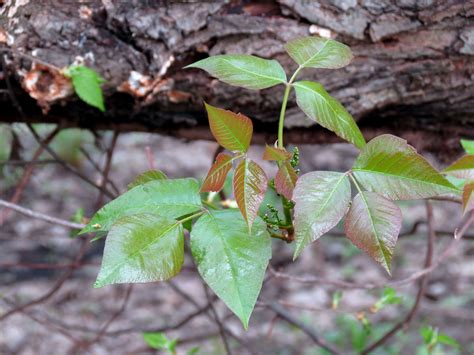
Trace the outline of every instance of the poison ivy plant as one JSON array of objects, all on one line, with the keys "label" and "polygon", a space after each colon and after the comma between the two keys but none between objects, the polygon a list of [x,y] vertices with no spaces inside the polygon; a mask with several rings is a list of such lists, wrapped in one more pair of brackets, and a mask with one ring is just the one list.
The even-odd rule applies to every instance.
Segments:
[{"label": "poison ivy plant", "polygon": [[[440,173],[405,140],[389,134],[378,136],[367,143],[354,118],[320,83],[297,79],[303,69],[336,69],[350,64],[352,54],[349,47],[332,39],[305,36],[288,42],[285,49],[298,66],[288,81],[285,71],[278,62],[249,55],[220,55],[207,58],[186,67],[204,70],[215,78],[229,84],[249,89],[263,89],[282,84],[284,89],[277,133],[278,138],[274,145],[266,145],[262,160],[274,162],[278,173],[269,179],[262,167],[247,155],[254,130],[250,117],[205,103],[211,133],[219,145],[225,150],[217,155],[201,185],[194,179],[168,179],[162,171],[146,171],[129,185],[129,190],[100,209],[80,233],[108,233],[102,264],[96,283],[96,287],[125,282],[149,282],[167,280],[179,273],[184,257],[184,239],[190,234],[191,253],[199,273],[206,283],[240,320],[246,329],[261,289],[266,269],[272,254],[271,237],[295,244],[294,258],[301,254],[305,247],[328,232],[343,220],[346,235],[352,243],[375,260],[389,273],[402,221],[402,213],[394,201],[452,196],[461,197],[461,188],[452,184],[445,176],[453,175],[463,179],[463,209],[465,213],[474,209],[474,171],[472,155],[463,157]],[[299,152],[296,146],[291,154],[285,147],[284,135],[286,108],[292,89],[296,93],[296,104],[309,118],[355,146],[360,152],[351,169],[345,172],[321,171],[309,172],[299,176]],[[99,76],[86,67],[70,67],[66,72],[71,78],[79,96],[94,107],[104,109]],[[393,289],[386,289],[373,310],[377,311],[385,305],[400,302]],[[168,350],[166,338],[157,334],[148,336],[149,343]],[[228,195],[232,192],[235,202],[225,198],[219,205],[213,198],[219,190]],[[366,333],[373,330],[364,313],[358,318]],[[472,142],[462,141],[467,153],[472,154]],[[333,298],[333,307],[337,307],[340,296]],[[357,196],[352,198],[352,185]]]}]

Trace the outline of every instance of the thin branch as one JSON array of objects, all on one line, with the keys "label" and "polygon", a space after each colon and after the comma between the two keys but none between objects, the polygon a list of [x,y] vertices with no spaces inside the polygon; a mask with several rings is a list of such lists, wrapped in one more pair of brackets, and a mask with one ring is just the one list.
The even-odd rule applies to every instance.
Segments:
[{"label": "thin branch", "polygon": [[[226,334],[226,333],[225,329],[213,304],[211,304],[211,306],[210,310],[218,326],[219,332],[227,354],[230,355],[232,354]],[[206,299],[207,298],[209,302],[211,299],[207,286],[203,283],[203,287],[206,295]]]},{"label": "thin branch", "polygon": [[106,160],[102,174],[102,179],[99,185],[101,188],[99,194],[99,196],[97,202],[97,207],[101,207],[103,203],[104,193],[108,178],[112,162],[113,155],[119,134],[119,132],[118,131],[114,131],[111,143],[106,155]]},{"label": "thin branch", "polygon": [[[86,159],[92,166],[97,172],[101,173],[101,169],[100,167],[94,160],[91,156],[85,149],[86,148],[81,147],[80,149],[79,147],[80,152],[83,154]],[[114,191],[117,195],[120,194],[120,191],[114,182],[109,178],[108,177],[107,182],[112,187]]]},{"label": "thin branch", "polygon": [[59,225],[67,228],[76,229],[81,229],[85,227],[85,224],[76,223],[54,217],[31,210],[12,203],[8,202],[4,200],[0,199],[0,206],[5,207],[20,213],[26,216],[45,221],[49,223]]}]

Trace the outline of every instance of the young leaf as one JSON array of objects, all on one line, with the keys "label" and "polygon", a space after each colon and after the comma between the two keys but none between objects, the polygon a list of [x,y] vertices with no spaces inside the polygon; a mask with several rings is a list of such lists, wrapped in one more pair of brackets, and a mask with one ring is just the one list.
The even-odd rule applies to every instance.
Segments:
[{"label": "young leaf", "polygon": [[293,155],[284,148],[279,148],[266,145],[265,148],[263,156],[263,160],[272,161],[284,161],[290,159]]},{"label": "young leaf", "polygon": [[286,51],[294,61],[304,68],[310,67],[315,68],[323,68],[334,69],[343,67],[349,64],[353,57],[350,48],[346,45],[331,39],[312,36],[293,39],[285,45]]},{"label": "young leaf", "polygon": [[176,179],[172,180],[156,180],[137,186],[126,192],[100,209],[94,216],[89,223],[80,233],[81,234],[102,231],[108,231],[116,220],[123,216],[147,212],[148,213],[154,213],[163,217],[171,218],[175,218],[198,211],[202,208],[199,192],[199,183],[194,179]]},{"label": "young leaf", "polygon": [[253,129],[252,121],[244,115],[240,114],[236,114],[230,111],[211,106],[212,105],[205,104],[208,115],[211,132],[221,146],[231,151],[247,152],[252,137]]},{"label": "young leaf", "polygon": [[463,215],[472,210],[474,210],[474,181],[470,181],[465,184],[463,189],[462,202]]},{"label": "young leaf", "polygon": [[217,192],[221,190],[224,186],[227,175],[232,166],[233,157],[227,154],[220,153],[211,167],[204,181],[200,191],[203,192],[210,192],[212,191]]},{"label": "young leaf", "polygon": [[282,162],[277,173],[275,177],[275,189],[278,194],[283,195],[286,199],[291,200],[292,198],[294,188],[297,181],[298,177],[295,170],[291,165],[289,161],[285,161],[287,162]]},{"label": "young leaf", "polygon": [[259,217],[255,220],[250,235],[246,224],[237,210],[223,210],[219,211],[211,211],[200,218],[195,224],[191,233],[191,251],[201,276],[218,297],[239,317],[247,330],[249,319],[261,289],[264,276],[271,254],[271,239],[266,229],[266,225]]},{"label": "young leaf", "polygon": [[71,78],[74,89],[77,95],[85,102],[91,106],[95,107],[105,113],[105,109],[103,95],[101,85],[104,81],[97,72],[92,69],[82,65],[69,66],[65,71],[65,75]]},{"label": "young leaf", "polygon": [[128,190],[130,190],[135,187],[146,183],[151,181],[158,180],[162,180],[167,179],[167,178],[166,174],[159,170],[150,170],[143,173],[136,177],[134,181],[127,185]]},{"label": "young leaf", "polygon": [[294,215],[296,246],[293,259],[296,259],[303,249],[311,242],[316,240],[335,226],[344,216],[348,210],[351,197],[351,190],[350,183],[346,174],[336,172],[322,171],[317,171],[304,174],[298,180],[293,195],[293,199],[295,203]]},{"label": "young leaf", "polygon": [[245,159],[239,163],[234,173],[233,186],[234,196],[241,212],[249,228],[252,226],[253,222],[257,215],[259,207],[264,197],[267,187],[268,180],[266,174],[260,166],[251,160]]},{"label": "young leaf", "polygon": [[448,167],[444,169],[444,172],[458,178],[465,179],[474,179],[474,155],[465,155],[456,161]]},{"label": "young leaf", "polygon": [[177,339],[172,340],[168,339],[164,333],[158,332],[144,332],[143,335],[144,341],[152,348],[158,350],[168,350],[172,354],[174,354],[177,341]]},{"label": "young leaf", "polygon": [[121,217],[112,227],[106,240],[101,268],[94,287],[102,287],[106,285],[117,283],[132,283],[162,281],[169,279],[176,275],[180,270],[184,260],[184,237],[182,224],[176,220],[147,213]]},{"label": "young leaf", "polygon": [[372,139],[362,150],[353,167],[353,174],[358,182],[366,189],[380,194],[392,200],[406,200],[428,198],[443,195],[459,194],[460,192],[435,169],[404,140],[393,135],[385,134]]},{"label": "young leaf", "polygon": [[464,149],[466,153],[466,154],[473,155],[474,153],[474,140],[471,140],[461,139],[461,144]]},{"label": "young leaf", "polygon": [[363,136],[358,126],[352,117],[339,102],[327,93],[321,84],[308,81],[300,81],[293,84],[295,88],[297,104],[306,115],[311,119],[315,121],[322,126],[332,131],[337,135],[353,144],[359,148],[363,148],[366,144]]},{"label": "young leaf", "polygon": [[184,68],[199,68],[204,70],[216,78],[228,84],[245,88],[258,90],[268,88],[280,84],[286,84],[286,73],[280,64],[275,60],[268,60],[249,55],[217,55],[201,60]]},{"label": "young leaf", "polygon": [[378,194],[373,192],[364,191],[359,193],[354,199],[346,218],[345,225],[345,233],[355,246],[369,254],[372,258],[383,266],[390,275],[391,261],[400,229],[402,220],[401,210],[393,202]]}]

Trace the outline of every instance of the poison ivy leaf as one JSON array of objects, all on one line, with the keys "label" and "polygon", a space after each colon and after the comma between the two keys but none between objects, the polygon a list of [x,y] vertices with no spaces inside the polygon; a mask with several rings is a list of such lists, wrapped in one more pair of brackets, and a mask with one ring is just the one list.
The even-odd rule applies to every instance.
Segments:
[{"label": "poison ivy leaf", "polygon": [[143,213],[120,218],[112,227],[106,240],[101,268],[94,287],[102,287],[106,285],[117,283],[132,283],[162,281],[169,279],[176,275],[180,270],[184,260],[184,237],[181,223],[171,218],[166,218],[156,215]]},{"label": "poison ivy leaf", "polygon": [[402,218],[400,209],[391,201],[384,197],[374,192],[364,191],[356,195],[346,217],[345,226],[345,233],[355,246],[369,254],[372,258],[383,266],[390,275],[391,260],[401,226]]},{"label": "poison ivy leaf", "polygon": [[204,70],[219,80],[231,85],[242,87],[249,89],[263,89],[277,85],[286,83],[286,73],[280,64],[275,60],[268,60],[249,55],[217,55],[201,60],[184,68],[199,68]]},{"label": "poison ivy leaf", "polygon": [[366,189],[380,194],[390,199],[397,200],[406,200],[435,197],[440,195],[459,194],[460,192],[435,169],[404,140],[393,135],[385,134],[372,139],[362,150],[353,167],[353,174],[361,185]]},{"label": "poison ivy leaf", "polygon": [[279,194],[284,196],[286,199],[291,200],[292,198],[294,188],[297,181],[298,177],[295,170],[290,163],[291,162],[285,161],[287,162],[282,162],[277,173],[275,177],[275,189]]},{"label": "poison ivy leaf", "polygon": [[268,180],[266,175],[262,168],[256,163],[248,159],[244,159],[239,164],[234,172],[233,185],[234,196],[241,212],[250,229],[253,223],[253,222],[257,215],[259,207],[264,198],[267,187]]},{"label": "poison ivy leaf", "polygon": [[167,177],[165,173],[159,170],[149,170],[137,176],[135,180],[129,184],[128,185],[128,190],[151,181],[158,180],[162,180],[167,179]]},{"label": "poison ivy leaf", "polygon": [[65,75],[71,78],[74,89],[77,95],[85,102],[91,106],[95,107],[104,112],[105,110],[103,95],[101,85],[104,81],[97,72],[92,69],[82,65],[69,66],[65,71]]},{"label": "poison ivy leaf", "polygon": [[211,132],[221,146],[231,151],[246,152],[249,146],[253,131],[253,125],[251,120],[247,117],[241,114],[236,114],[230,111],[211,106],[212,105],[205,104],[208,115]]},{"label": "poison ivy leaf", "polygon": [[108,231],[116,220],[123,216],[147,212],[152,213],[168,218],[175,218],[198,211],[202,208],[199,192],[199,183],[194,179],[172,179],[168,180],[156,180],[137,186],[126,192],[100,209],[94,216],[89,223],[79,234],[101,231]]},{"label": "poison ivy leaf", "polygon": [[293,84],[295,88],[297,104],[306,115],[311,119],[315,121],[322,126],[332,131],[337,135],[353,144],[359,148],[363,148],[366,144],[363,136],[358,126],[352,117],[339,102],[327,93],[321,84],[308,81],[301,81]]},{"label": "poison ivy leaf", "polygon": [[225,181],[229,171],[232,167],[232,156],[228,155],[229,154],[219,153],[214,163],[211,167],[205,179],[201,188],[201,192],[212,192],[210,191],[218,192],[224,187]]},{"label": "poison ivy leaf", "polygon": [[461,144],[467,154],[473,155],[474,153],[474,140],[471,140],[461,139]]},{"label": "poison ivy leaf", "polygon": [[474,155],[465,155],[448,167],[444,169],[445,173],[452,175],[458,178],[465,179],[474,179]]},{"label": "poison ivy leaf", "polygon": [[467,182],[464,186],[462,198],[462,202],[463,214],[465,214],[470,211],[474,209],[474,181],[469,181],[471,182]]},{"label": "poison ivy leaf", "polygon": [[211,211],[200,218],[195,224],[191,233],[191,251],[198,268],[200,274],[205,281],[216,294],[239,318],[247,330],[249,319],[261,289],[264,276],[271,254],[271,239],[266,229],[265,223],[258,217],[253,225],[250,235],[246,224],[237,210],[222,210],[220,211]]},{"label": "poison ivy leaf", "polygon": [[323,68],[334,69],[343,67],[349,64],[353,57],[350,49],[348,46],[334,40],[330,39],[312,36],[293,39],[284,46],[286,50],[292,59],[302,67]]},{"label": "poison ivy leaf", "polygon": [[351,197],[351,190],[350,183],[346,174],[336,172],[322,171],[318,171],[305,174],[298,179],[293,195],[293,199],[295,203],[294,215],[296,247],[293,259],[296,259],[303,249],[311,242],[316,240],[334,227],[344,216],[348,210]]},{"label": "poison ivy leaf", "polygon": [[293,155],[284,148],[279,148],[266,145],[263,156],[263,160],[272,161],[282,161],[290,159]]}]

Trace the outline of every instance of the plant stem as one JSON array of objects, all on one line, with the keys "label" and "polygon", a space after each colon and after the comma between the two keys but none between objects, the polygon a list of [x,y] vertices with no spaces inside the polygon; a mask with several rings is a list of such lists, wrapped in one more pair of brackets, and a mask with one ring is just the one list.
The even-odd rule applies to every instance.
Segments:
[{"label": "plant stem", "polygon": [[202,210],[198,212],[189,216],[179,220],[178,222],[182,224],[183,223],[189,220],[191,220],[199,216],[200,216],[206,212],[205,210]]},{"label": "plant stem", "polygon": [[296,78],[299,72],[301,71],[302,67],[298,67],[290,79],[286,86],[284,94],[280,113],[278,131],[278,147],[280,148],[284,148],[283,139],[284,122],[285,118],[286,108],[292,84]]}]

